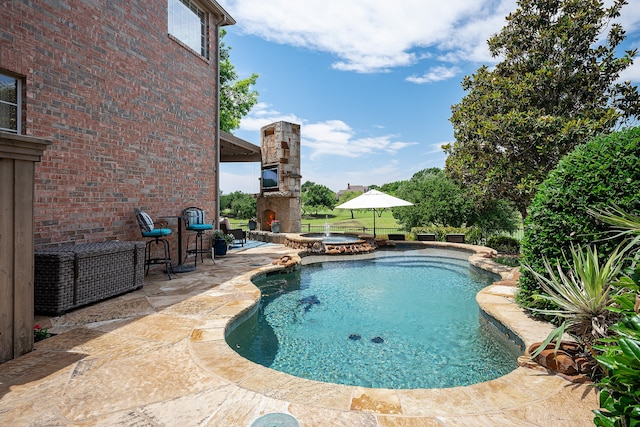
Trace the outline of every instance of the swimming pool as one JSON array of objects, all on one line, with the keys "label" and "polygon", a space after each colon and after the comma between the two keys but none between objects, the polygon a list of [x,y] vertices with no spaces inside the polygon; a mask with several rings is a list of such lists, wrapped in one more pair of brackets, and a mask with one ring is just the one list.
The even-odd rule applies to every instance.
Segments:
[{"label": "swimming pool", "polygon": [[266,276],[256,282],[262,293],[262,301],[256,313],[235,327],[227,336],[228,344],[242,356],[273,369],[304,378],[341,384],[380,388],[439,388],[473,384],[502,376],[516,368],[519,350],[480,315],[474,294],[497,278],[493,275],[471,267],[464,257],[457,258],[423,250],[389,254],[381,254],[370,260],[329,262],[307,265],[292,274]]}]

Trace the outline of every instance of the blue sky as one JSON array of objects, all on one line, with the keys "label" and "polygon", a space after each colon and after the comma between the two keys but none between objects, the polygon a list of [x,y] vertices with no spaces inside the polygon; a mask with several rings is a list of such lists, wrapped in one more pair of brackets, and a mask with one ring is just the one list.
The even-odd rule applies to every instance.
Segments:
[{"label": "blue sky", "polygon": [[[242,79],[254,72],[259,74],[256,89],[260,94],[258,103],[233,134],[256,145],[260,144],[259,129],[263,126],[281,120],[300,124],[302,137],[301,157],[302,182],[310,181],[324,185],[335,191],[346,188],[347,184],[370,185],[410,179],[415,172],[430,167],[444,167],[445,157],[440,146],[453,140],[453,130],[449,121],[451,105],[458,103],[464,95],[460,85],[464,76],[474,73],[482,64],[491,65],[496,62],[488,52],[486,40],[505,25],[505,17],[516,8],[516,0],[396,0],[392,2],[376,0],[218,0],[238,23],[228,27],[225,41],[231,48],[231,60]],[[226,194],[236,191],[259,193],[260,163],[229,164],[224,162],[221,166],[221,189]],[[640,0],[631,0],[623,9],[620,20],[627,32],[626,48],[640,47]],[[620,78],[640,84],[640,57]]]}]

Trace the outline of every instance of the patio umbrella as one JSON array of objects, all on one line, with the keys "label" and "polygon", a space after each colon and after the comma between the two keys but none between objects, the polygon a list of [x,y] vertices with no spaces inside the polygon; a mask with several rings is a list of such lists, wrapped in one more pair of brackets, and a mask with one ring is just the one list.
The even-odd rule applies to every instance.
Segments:
[{"label": "patio umbrella", "polygon": [[412,203],[387,194],[374,189],[375,190],[370,190],[357,197],[337,206],[338,209],[373,209],[374,229],[374,237],[376,236],[375,221],[375,213],[377,209],[382,209],[403,206],[412,206]]}]

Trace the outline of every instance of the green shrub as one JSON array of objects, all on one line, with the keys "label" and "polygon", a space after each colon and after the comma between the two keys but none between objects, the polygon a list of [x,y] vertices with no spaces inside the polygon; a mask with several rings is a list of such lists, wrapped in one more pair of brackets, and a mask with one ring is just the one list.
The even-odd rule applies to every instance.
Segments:
[{"label": "green shrub", "polygon": [[[525,222],[524,237],[521,243],[522,261],[541,274],[545,274],[543,262],[544,257],[553,265],[559,262],[566,270],[567,266],[562,253],[568,254],[571,245],[585,245],[592,242],[597,242],[601,260],[608,258],[622,238],[604,239],[611,237],[609,226],[586,212],[588,207],[597,211],[614,205],[627,212],[640,212],[640,133],[640,126],[596,138],[580,146],[563,158],[540,187],[529,210],[529,214]],[[536,297],[541,291],[532,274],[523,270],[519,282],[520,290],[517,297],[519,303],[525,307],[544,307]]]},{"label": "green shrub", "polygon": [[493,257],[493,261],[499,264],[505,265],[511,267],[516,267],[520,266],[520,260],[518,257],[498,256],[494,258]]},{"label": "green shrub", "polygon": [[509,236],[493,236],[487,239],[486,246],[496,250],[500,253],[514,255],[520,254],[520,242],[516,239]]}]

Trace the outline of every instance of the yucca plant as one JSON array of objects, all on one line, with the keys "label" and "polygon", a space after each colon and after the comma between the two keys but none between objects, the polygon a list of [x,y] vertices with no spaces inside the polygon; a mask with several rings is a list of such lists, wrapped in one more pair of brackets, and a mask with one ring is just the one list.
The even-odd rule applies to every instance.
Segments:
[{"label": "yucca plant", "polygon": [[604,222],[610,224],[613,228],[612,230],[613,238],[621,236],[635,236],[630,243],[632,245],[637,245],[640,241],[640,216],[631,214],[623,211],[615,205],[609,208],[602,210],[596,210],[587,208],[587,213]]},{"label": "yucca plant", "polygon": [[613,301],[612,296],[616,291],[612,286],[619,278],[624,259],[624,253],[616,249],[602,266],[599,261],[597,247],[589,245],[585,248],[572,246],[570,249],[571,261],[564,259],[570,267],[568,273],[562,270],[559,262],[555,269],[547,259],[543,259],[546,275],[540,274],[527,265],[523,265],[536,279],[546,294],[541,294],[537,297],[550,302],[557,308],[547,309],[534,309],[539,313],[564,319],[561,325],[552,332],[534,354],[541,352],[551,342],[556,342],[556,350],[559,346],[562,336],[566,332],[588,348],[593,356],[595,355],[592,345],[599,339],[607,336],[609,326],[617,320],[617,315],[608,310]]}]

